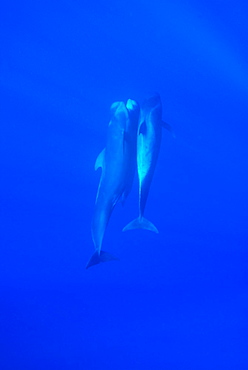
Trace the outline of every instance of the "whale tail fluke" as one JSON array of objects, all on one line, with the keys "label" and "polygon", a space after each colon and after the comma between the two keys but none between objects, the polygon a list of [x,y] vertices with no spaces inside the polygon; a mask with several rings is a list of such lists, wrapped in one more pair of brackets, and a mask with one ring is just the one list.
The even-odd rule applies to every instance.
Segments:
[{"label": "whale tail fluke", "polygon": [[138,217],[125,226],[122,231],[125,231],[135,229],[144,229],[152,231],[156,233],[158,233],[158,230],[153,223],[146,219],[147,218],[142,217]]},{"label": "whale tail fluke", "polygon": [[100,254],[97,250],[91,257],[88,263],[87,262],[86,269],[87,269],[92,266],[93,266],[102,262],[105,262],[114,260],[118,260],[119,259],[109,253],[104,251],[100,251]]}]

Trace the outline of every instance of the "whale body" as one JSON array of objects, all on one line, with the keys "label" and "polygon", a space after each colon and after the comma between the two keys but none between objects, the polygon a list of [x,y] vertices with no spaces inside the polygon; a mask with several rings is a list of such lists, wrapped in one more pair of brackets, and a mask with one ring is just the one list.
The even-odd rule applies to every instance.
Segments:
[{"label": "whale body", "polygon": [[111,114],[111,119],[108,126],[107,141],[106,146],[98,156],[95,165],[95,170],[101,168],[102,172],[97,194],[92,222],[92,237],[95,248],[95,252],[90,259],[86,267],[86,269],[98,263],[118,259],[107,252],[101,250],[104,234],[113,210],[115,206],[120,200],[124,201],[128,195],[131,189],[135,170],[135,165],[136,141],[139,115],[139,105],[134,101],[130,99],[126,102],[126,106],[124,102],[117,102],[113,103],[110,110]]},{"label": "whale body", "polygon": [[137,138],[137,165],[139,185],[139,216],[123,228],[123,231],[140,228],[149,230],[158,233],[158,229],[148,220],[144,217],[144,213],[151,184],[157,162],[160,149],[162,134],[162,128],[163,126],[170,130],[170,126],[162,121],[162,104],[159,94],[155,94],[145,101],[141,107]]}]

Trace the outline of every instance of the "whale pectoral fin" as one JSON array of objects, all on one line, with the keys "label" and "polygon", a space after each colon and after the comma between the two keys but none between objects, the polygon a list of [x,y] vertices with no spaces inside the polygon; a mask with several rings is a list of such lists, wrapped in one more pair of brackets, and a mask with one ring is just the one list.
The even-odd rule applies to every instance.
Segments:
[{"label": "whale pectoral fin", "polygon": [[126,201],[127,195],[128,197],[128,192],[126,191],[124,191],[121,196],[120,200],[122,204],[122,206],[124,206]]},{"label": "whale pectoral fin", "polygon": [[102,168],[104,166],[105,154],[105,147],[99,154],[96,160],[95,165],[95,170],[99,169],[97,168]]},{"label": "whale pectoral fin", "polygon": [[140,126],[139,129],[139,134],[146,135],[147,131],[147,127],[145,121],[143,121]]},{"label": "whale pectoral fin", "polygon": [[162,127],[163,127],[169,131],[172,131],[172,129],[171,125],[170,125],[164,121],[161,121]]},{"label": "whale pectoral fin", "polygon": [[172,126],[167,123],[163,121],[161,121],[162,127],[163,127],[169,131],[170,133],[171,131],[172,136],[175,138],[176,137],[174,132]]}]

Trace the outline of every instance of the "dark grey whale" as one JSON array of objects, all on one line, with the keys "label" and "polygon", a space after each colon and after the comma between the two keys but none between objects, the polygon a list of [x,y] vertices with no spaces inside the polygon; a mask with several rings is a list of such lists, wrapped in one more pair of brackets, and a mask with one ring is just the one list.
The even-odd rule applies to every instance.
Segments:
[{"label": "dark grey whale", "polygon": [[149,230],[158,233],[158,229],[148,220],[144,216],[144,212],[150,188],[160,149],[162,134],[162,126],[170,130],[170,126],[162,121],[162,104],[159,94],[155,94],[145,101],[141,107],[137,141],[137,162],[139,185],[139,217],[134,220],[124,227],[123,231],[140,228]]},{"label": "dark grey whale", "polygon": [[115,257],[108,253],[101,250],[104,234],[114,207],[120,200],[124,201],[131,189],[136,165],[136,143],[139,114],[139,105],[134,101],[129,99],[126,105],[122,102],[113,103],[111,107],[111,119],[108,127],[107,140],[106,146],[97,158],[95,165],[95,170],[101,168],[102,172],[96,199],[92,223],[92,237],[95,248],[95,252],[90,259],[86,267],[86,269],[98,263],[116,259]]}]

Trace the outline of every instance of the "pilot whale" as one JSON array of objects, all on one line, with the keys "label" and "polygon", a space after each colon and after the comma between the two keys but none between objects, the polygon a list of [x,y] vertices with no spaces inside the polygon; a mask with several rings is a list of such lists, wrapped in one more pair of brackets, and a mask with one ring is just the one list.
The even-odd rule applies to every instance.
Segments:
[{"label": "pilot whale", "polygon": [[162,126],[170,130],[172,129],[169,125],[162,121],[162,104],[159,94],[155,94],[147,100],[146,99],[141,107],[137,139],[137,165],[139,185],[139,217],[135,219],[123,228],[123,231],[140,228],[149,230],[158,233],[158,229],[148,220],[144,217],[144,213],[151,184],[160,149],[162,134]]},{"label": "pilot whale", "polygon": [[137,141],[136,142],[139,116],[139,105],[133,100],[129,99],[126,104],[123,102],[117,102],[113,103],[110,110],[111,116],[110,122],[108,128],[106,148],[98,155],[95,165],[95,170],[101,168],[102,172],[97,194],[96,199],[92,223],[92,237],[95,248],[95,252],[90,259],[86,267],[86,269],[98,263],[118,259],[101,249],[105,231],[115,205],[120,201],[124,201],[128,195],[132,185],[135,169],[136,161],[135,157]]}]

